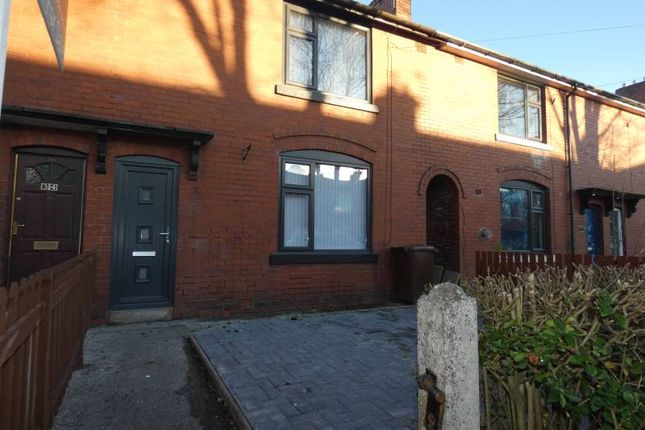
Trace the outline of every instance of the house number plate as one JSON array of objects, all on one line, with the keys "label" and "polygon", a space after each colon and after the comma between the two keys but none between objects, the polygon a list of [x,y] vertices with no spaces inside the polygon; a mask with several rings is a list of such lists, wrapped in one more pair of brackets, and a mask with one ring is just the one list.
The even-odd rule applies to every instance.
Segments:
[{"label": "house number plate", "polygon": [[45,191],[58,191],[58,188],[59,184],[55,183],[41,183],[40,186],[40,190]]}]

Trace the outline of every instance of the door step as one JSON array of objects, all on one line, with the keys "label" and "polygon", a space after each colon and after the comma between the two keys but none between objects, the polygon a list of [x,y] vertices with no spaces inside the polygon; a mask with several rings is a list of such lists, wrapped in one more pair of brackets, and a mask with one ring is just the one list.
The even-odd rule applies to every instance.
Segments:
[{"label": "door step", "polygon": [[173,312],[173,307],[167,307],[165,308],[137,309],[131,310],[110,311],[108,314],[108,324],[124,324],[140,322],[161,321],[172,320]]}]

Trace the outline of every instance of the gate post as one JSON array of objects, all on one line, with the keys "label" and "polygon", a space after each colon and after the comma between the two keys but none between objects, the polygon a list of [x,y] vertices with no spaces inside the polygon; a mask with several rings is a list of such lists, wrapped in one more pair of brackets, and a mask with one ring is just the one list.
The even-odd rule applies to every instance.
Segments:
[{"label": "gate post", "polygon": [[[427,294],[420,296],[417,305],[417,339],[419,386],[418,396],[419,418],[418,430],[442,429],[447,430],[478,430],[480,426],[479,373],[477,319],[477,305],[475,299],[467,295],[458,285],[445,283],[436,286]],[[428,389],[436,384],[436,390]],[[429,402],[427,394],[431,393]],[[442,402],[445,398],[445,408]]]}]

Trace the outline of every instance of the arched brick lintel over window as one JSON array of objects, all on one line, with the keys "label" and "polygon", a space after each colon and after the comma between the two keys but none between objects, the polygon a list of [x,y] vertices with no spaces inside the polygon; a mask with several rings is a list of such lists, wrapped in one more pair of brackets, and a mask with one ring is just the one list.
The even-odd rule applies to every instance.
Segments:
[{"label": "arched brick lintel over window", "polygon": [[515,181],[513,180],[524,181],[534,183],[545,188],[551,188],[552,184],[552,178],[548,175],[533,168],[512,166],[497,169],[499,182],[501,184],[508,181]]},{"label": "arched brick lintel over window", "polygon": [[372,146],[363,142],[324,132],[298,131],[300,132],[283,132],[274,134],[274,142],[278,153],[299,150],[319,150],[344,154],[355,157],[370,163],[373,163],[376,151]]}]

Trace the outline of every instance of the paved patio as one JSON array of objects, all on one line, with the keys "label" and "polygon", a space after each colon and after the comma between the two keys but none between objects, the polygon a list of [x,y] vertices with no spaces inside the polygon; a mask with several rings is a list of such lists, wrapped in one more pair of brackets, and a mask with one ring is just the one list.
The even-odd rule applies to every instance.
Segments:
[{"label": "paved patio", "polygon": [[226,394],[243,427],[258,429],[416,429],[416,309],[412,307],[392,307],[361,311],[345,312],[216,323],[216,327],[193,334],[193,342],[209,367],[212,375]]}]

